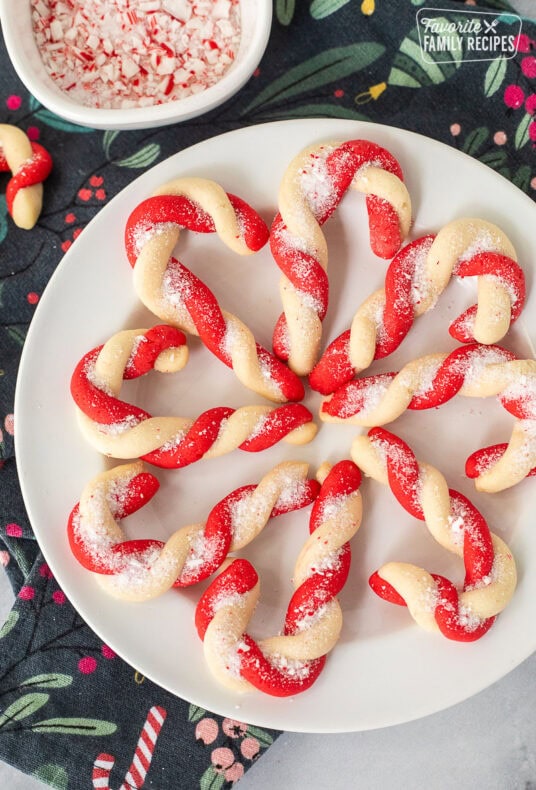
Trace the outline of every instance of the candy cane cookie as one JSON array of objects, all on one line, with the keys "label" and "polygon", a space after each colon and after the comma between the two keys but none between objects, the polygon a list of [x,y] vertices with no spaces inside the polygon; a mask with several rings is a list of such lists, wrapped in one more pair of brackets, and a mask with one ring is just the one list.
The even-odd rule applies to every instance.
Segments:
[{"label": "candy cane cookie", "polygon": [[388,259],[396,253],[409,231],[411,222],[411,202],[398,161],[385,149],[367,140],[352,140],[344,142],[329,142],[308,147],[295,157],[284,174],[279,191],[279,212],[272,225],[270,239],[272,254],[283,273],[280,290],[284,310],[275,327],[273,338],[274,352],[299,375],[308,375],[317,360],[321,338],[322,324],[328,307],[328,253],[326,240],[321,227],[334,212],[346,191],[351,188],[366,194],[371,248],[376,255]]},{"label": "candy cane cookie", "polygon": [[503,540],[491,532],[483,516],[462,493],[449,488],[444,476],[431,465],[418,461],[410,448],[398,437],[382,428],[373,428],[365,435],[356,437],[350,454],[366,475],[390,487],[398,501],[411,516],[424,521],[434,539],[443,547],[463,559],[465,570],[463,590],[459,592],[449,579],[408,563],[388,562],[372,575],[369,582],[374,592],[389,602],[407,606],[414,620],[426,630],[440,632],[449,639],[460,641],[475,641],[484,635],[510,600],[516,587],[516,565],[510,550]]},{"label": "candy cane cookie", "polygon": [[83,567],[95,573],[102,587],[112,596],[131,601],[144,601],[157,597],[173,587],[187,587],[205,579],[219,568],[229,553],[245,547],[261,532],[271,518],[309,505],[317,496],[320,486],[316,480],[307,478],[309,464],[289,461],[279,464],[266,474],[258,484],[243,486],[231,492],[213,508],[205,522],[185,526],[174,532],[166,542],[152,539],[127,540],[119,521],[147,504],[157,492],[160,483],[153,475],[145,471],[143,461],[121,465],[97,475],[85,487],[78,504],[73,508],[68,521],[68,541],[74,556]]},{"label": "candy cane cookie", "polygon": [[261,249],[268,239],[268,229],[258,214],[243,200],[227,193],[215,182],[199,178],[183,178],[167,183],[134,209],[127,221],[125,239],[128,260],[134,269],[134,284],[141,301],[162,320],[200,338],[207,348],[226,365],[231,368],[246,387],[275,402],[298,401],[304,396],[304,388],[299,378],[279,360],[256,342],[250,329],[237,317],[222,309],[211,290],[188,269],[171,255],[183,228],[202,233],[216,232],[228,248],[243,256]]},{"label": "candy cane cookie", "polygon": [[273,696],[294,695],[311,687],[324,667],[327,655],[337,642],[342,628],[342,612],[337,597],[347,579],[351,558],[349,541],[358,530],[361,522],[362,507],[359,489],[361,476],[358,468],[349,461],[341,461],[328,472],[328,465],[320,467],[318,477],[323,482],[310,517],[310,536],[303,547],[294,569],[293,583],[295,588],[287,609],[282,635],[256,641],[247,632],[260,592],[260,585],[256,569],[245,559],[236,559],[213,580],[197,605],[195,619],[208,667],[215,678],[226,687],[241,692],[257,689]]},{"label": "candy cane cookie", "polygon": [[[522,376],[526,382],[528,376],[536,375],[536,360],[517,360],[513,353],[501,347],[470,344],[458,348],[449,353],[437,353],[424,356],[408,363],[397,373],[383,373],[354,380],[342,386],[322,403],[320,413],[321,419],[327,422],[341,422],[370,427],[384,425],[395,420],[407,410],[422,410],[436,408],[458,395],[469,397],[486,397],[496,394],[507,410],[516,415],[518,411],[518,402],[508,397],[508,389]],[[525,384],[525,391],[529,394],[529,389]]]},{"label": "candy cane cookie", "polygon": [[116,334],[105,343],[84,355],[76,367],[71,380],[71,392],[78,409],[78,418],[81,431],[89,443],[104,455],[122,459],[140,458],[159,467],[180,468],[202,459],[217,457],[239,448],[248,452],[259,452],[281,441],[295,445],[310,442],[317,430],[310,411],[300,404],[293,403],[279,406],[253,405],[238,408],[218,407],[207,410],[194,420],[181,417],[152,417],[150,413],[118,398],[123,380],[142,376],[153,368],[162,372],[175,372],[183,367],[187,358],[185,338],[181,331],[165,324],[148,329],[125,330]]},{"label": "candy cane cookie", "polygon": [[463,218],[447,224],[436,234],[422,237],[405,246],[394,258],[387,271],[384,286],[372,294],[355,313],[351,326],[330,344],[309,376],[309,386],[325,395],[332,393],[359,373],[368,368],[374,359],[384,358],[395,351],[407,335],[415,319],[432,308],[452,277],[466,278],[476,276],[478,284],[478,302],[452,322],[449,333],[460,342],[477,342],[489,345],[499,342],[520,314],[525,301],[525,281],[523,272],[518,264],[514,247],[501,229],[484,220]]},{"label": "candy cane cookie", "polygon": [[513,353],[500,347],[473,344],[459,348],[448,354],[432,354],[410,362],[398,373],[388,373],[367,377],[350,382],[340,388],[321,405],[320,417],[326,422],[344,422],[368,427],[383,425],[393,421],[407,409],[420,410],[436,408],[458,394],[468,397],[481,398],[496,396],[503,407],[516,418],[508,444],[493,445],[473,453],[466,461],[466,475],[474,479],[477,490],[491,493],[510,488],[536,472],[536,359],[517,359]]},{"label": "candy cane cookie", "polygon": [[52,167],[52,158],[43,146],[30,140],[22,130],[10,124],[0,124],[0,172],[11,172],[12,176],[7,185],[6,192],[6,200],[8,211],[16,225],[23,229],[32,229],[37,221],[42,209],[43,187],[42,183],[50,174]]}]

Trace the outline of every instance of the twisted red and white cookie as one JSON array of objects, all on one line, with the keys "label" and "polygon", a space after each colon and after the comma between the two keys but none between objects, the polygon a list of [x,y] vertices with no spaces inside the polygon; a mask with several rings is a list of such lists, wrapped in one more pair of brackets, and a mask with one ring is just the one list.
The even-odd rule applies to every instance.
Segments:
[{"label": "twisted red and white cookie", "polygon": [[[439,407],[458,394],[468,397],[486,397],[495,394],[509,412],[518,404],[508,397],[508,389],[517,381],[527,382],[527,374],[533,369],[536,374],[536,360],[517,360],[514,354],[501,347],[470,344],[458,348],[451,352],[430,354],[407,363],[399,372],[384,373],[360,378],[347,383],[325,399],[321,407],[320,415],[323,420],[329,422],[341,422],[370,427],[384,425],[395,420],[407,410],[422,410]],[[527,395],[530,390],[525,386]]]},{"label": "twisted red and white cookie", "polygon": [[118,522],[148,503],[158,490],[159,482],[152,474],[145,472],[142,461],[121,465],[98,475],[89,482],[69,517],[68,526],[69,543],[74,556],[83,567],[97,574],[101,586],[112,596],[131,601],[142,601],[157,597],[172,587],[185,587],[205,579],[217,570],[230,552],[238,550],[252,541],[273,517],[307,506],[316,498],[320,487],[316,480],[307,479],[308,464],[299,462],[284,462],[275,467],[256,485],[246,485],[234,490],[213,508],[205,522],[182,527],[171,535],[166,542],[152,539],[128,540]]},{"label": "twisted red and white cookie", "polygon": [[32,142],[22,130],[10,124],[0,124],[0,172],[11,172],[12,176],[8,182],[6,190],[6,200],[8,211],[17,226],[24,229],[32,229],[37,221],[42,209],[43,187],[42,183],[50,174],[52,167],[52,158],[46,149],[38,143]]},{"label": "twisted red and white cookie", "polygon": [[421,627],[431,631],[439,631],[448,638],[459,641],[476,641],[488,631],[497,616],[510,601],[516,586],[516,567],[511,551],[503,540],[491,532],[484,517],[462,493],[449,488],[444,476],[431,465],[418,461],[409,446],[398,437],[382,428],[374,428],[365,436],[358,436],[352,444],[352,457],[365,473],[377,481],[390,486],[397,499],[410,515],[425,522],[434,539],[443,547],[463,559],[465,570],[463,590],[459,591],[448,579],[408,563],[390,561],[371,576],[370,585],[377,594],[389,602],[407,606],[412,616]]},{"label": "twisted red and white cookie", "polygon": [[294,403],[279,406],[253,405],[238,408],[218,407],[207,410],[194,420],[180,417],[153,417],[146,411],[119,399],[122,382],[145,374],[153,368],[162,372],[175,372],[183,367],[188,356],[183,333],[166,324],[149,329],[127,330],[117,333],[103,345],[87,353],[78,364],[71,379],[71,392],[78,409],[79,422],[83,435],[100,453],[116,458],[129,459],[138,457],[157,466],[169,468],[180,468],[199,460],[223,455],[238,448],[248,452],[259,452],[281,441],[296,445],[310,442],[317,430],[311,412],[302,405]]},{"label": "twisted red and white cookie", "polygon": [[321,227],[334,212],[349,187],[365,193],[369,219],[370,241],[373,252],[383,258],[390,258],[396,253],[409,231],[411,220],[411,200],[403,181],[402,171],[396,157],[380,146],[367,140],[352,140],[344,142],[328,142],[306,148],[289,165],[282,179],[279,194],[279,212],[271,227],[270,242],[273,256],[283,273],[280,288],[284,311],[274,330],[273,343],[275,353],[299,375],[307,375],[312,369],[318,357],[323,322],[328,304],[328,249]]},{"label": "twisted red and white cookie", "polygon": [[359,489],[362,475],[351,461],[341,461],[328,472],[328,467],[321,467],[318,476],[323,485],[313,506],[310,521],[310,534],[295,565],[293,580],[295,591],[288,605],[282,635],[256,641],[247,632],[260,592],[258,574],[250,563],[241,559],[235,560],[216,577],[199,601],[196,611],[196,625],[204,646],[204,654],[211,672],[217,680],[230,689],[243,692],[254,688],[274,696],[294,695],[311,687],[324,667],[326,657],[338,640],[342,626],[342,610],[336,597],[346,582],[351,560],[349,541],[360,527],[362,507]]},{"label": "twisted red and white cookie", "polygon": [[206,285],[181,263],[171,256],[183,228],[203,233],[215,232],[230,249],[244,256],[260,249],[268,240],[268,229],[258,214],[243,200],[226,192],[215,182],[199,178],[183,178],[165,184],[150,198],[138,205],[128,218],[125,235],[125,241],[128,260],[134,268],[134,284],[141,301],[162,320],[199,337],[209,350],[227,366],[231,368],[246,387],[275,402],[298,401],[304,396],[304,388],[299,378],[279,360],[256,342],[251,331],[240,319],[221,308],[215,296]]},{"label": "twisted red and white cookie", "polygon": [[396,350],[411,328],[415,319],[432,308],[452,277],[476,277],[478,284],[478,303],[469,308],[450,325],[449,333],[460,342],[477,342],[488,345],[499,342],[522,311],[525,298],[525,283],[523,271],[517,263],[514,247],[501,229],[484,220],[463,218],[456,220],[443,227],[436,236],[425,236],[405,246],[392,261],[386,275],[384,287],[371,295],[359,308],[354,316],[351,326],[330,344],[310,374],[309,381],[312,388],[326,395],[333,392],[369,366],[374,359],[384,358]]}]

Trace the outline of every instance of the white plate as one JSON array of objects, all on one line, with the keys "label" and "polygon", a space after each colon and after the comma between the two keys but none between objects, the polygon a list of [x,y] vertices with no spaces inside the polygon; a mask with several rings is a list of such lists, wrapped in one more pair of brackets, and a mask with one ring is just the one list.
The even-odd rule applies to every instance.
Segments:
[{"label": "white plate", "polygon": [[[38,541],[63,590],[91,627],[118,653],[142,673],[175,694],[209,710],[258,725],[305,732],[356,731],[409,721],[459,702],[500,678],[528,656],[536,647],[536,533],[533,522],[536,503],[536,481],[530,480],[499,495],[477,494],[463,473],[465,457],[479,446],[508,439],[512,420],[496,402],[459,399],[435,411],[403,415],[391,428],[412,444],[419,458],[439,466],[452,486],[469,496],[488,518],[491,528],[509,542],[518,562],[520,580],[514,599],[485,638],[474,644],[460,644],[423,632],[404,609],[380,601],[368,588],[368,574],[390,558],[411,561],[461,581],[461,563],[436,545],[421,522],[414,521],[398,506],[389,490],[369,480],[363,485],[364,521],[353,543],[353,561],[349,581],[340,597],[345,619],[341,638],[313,689],[293,698],[275,699],[256,692],[238,696],[219,687],[208,674],[192,619],[200,588],[171,592],[147,604],[128,604],[108,598],[71,556],[66,539],[66,519],[87,480],[103,468],[104,462],[80,437],[69,392],[70,375],[81,355],[120,329],[158,323],[138,303],[123,246],[123,228],[130,211],[155,188],[175,176],[196,175],[213,178],[257,207],[269,222],[274,215],[280,178],[292,157],[306,145],[322,140],[368,138],[388,147],[401,162],[414,206],[413,239],[459,216],[479,216],[500,225],[512,240],[526,269],[530,296],[523,315],[504,345],[529,357],[536,328],[531,262],[536,259],[535,208],[530,199],[490,169],[448,147],[415,134],[381,126],[334,120],[303,120],[241,129],[196,145],[143,174],[99,213],[60,264],[38,306],[24,349],[16,397],[16,449],[24,497]],[[163,487],[150,505],[126,522],[130,535],[164,537],[183,525],[204,519],[211,506],[233,488],[257,480],[279,460],[301,457],[316,467],[323,461],[348,457],[350,444],[359,429],[338,425],[323,425],[313,445],[293,449],[281,444],[262,454],[235,453],[175,471],[157,471]],[[211,285],[224,307],[247,321],[262,344],[270,346],[272,328],[280,310],[277,269],[267,249],[248,259],[230,254],[216,238],[183,233],[177,255]],[[387,264],[370,254],[363,196],[348,194],[325,229],[330,251],[331,300],[325,327],[326,341],[345,329],[361,300],[382,284]],[[186,370],[167,378],[154,373],[125,387],[124,395],[154,413],[194,416],[212,405],[236,406],[259,401],[193,338],[191,359]],[[256,564],[262,583],[261,601],[249,631],[257,637],[279,632],[290,593],[293,562],[307,534],[307,511],[275,520],[243,554]],[[446,326],[475,296],[474,288],[451,283],[435,310],[420,319],[397,353],[373,369],[392,370],[420,354],[455,347]],[[316,414],[320,397],[310,393],[305,402]]]}]

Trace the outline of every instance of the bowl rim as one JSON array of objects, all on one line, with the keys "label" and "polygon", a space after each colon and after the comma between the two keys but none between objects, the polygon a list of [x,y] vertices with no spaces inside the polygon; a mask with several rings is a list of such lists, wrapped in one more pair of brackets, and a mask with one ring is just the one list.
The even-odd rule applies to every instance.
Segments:
[{"label": "bowl rim", "polygon": [[[208,112],[235,94],[249,79],[258,65],[265,51],[270,35],[273,11],[271,0],[256,0],[257,5],[251,40],[245,51],[243,58],[229,69],[220,80],[200,93],[158,105],[123,109],[92,108],[80,104],[69,97],[61,95],[43,68],[44,80],[36,80],[34,70],[18,46],[18,34],[17,19],[25,9],[11,0],[0,0],[0,17],[6,48],[13,66],[19,77],[31,94],[46,108],[68,121],[93,129],[136,129],[156,127],[184,121]],[[30,11],[30,0],[27,0],[26,11]],[[252,0],[240,0],[242,6]],[[39,57],[38,46],[34,44]]]}]

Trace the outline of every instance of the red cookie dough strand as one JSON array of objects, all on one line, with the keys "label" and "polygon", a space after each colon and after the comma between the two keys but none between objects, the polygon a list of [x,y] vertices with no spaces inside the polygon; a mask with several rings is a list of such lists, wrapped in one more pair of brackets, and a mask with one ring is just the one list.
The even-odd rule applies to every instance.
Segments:
[{"label": "red cookie dough strand", "polygon": [[[244,632],[237,646],[240,676],[259,690],[274,696],[284,697],[304,691],[312,686],[322,670],[326,659],[325,655],[304,661],[298,672],[284,660],[275,662],[263,652],[258,643],[248,634]],[[326,567],[311,567],[295,591],[288,605],[283,631],[283,635],[294,635],[302,632],[304,620],[315,616],[339,594],[347,579],[350,562],[350,546],[345,542],[337,551],[336,563],[328,562]],[[196,609],[195,621],[200,638],[204,639],[208,627],[222,601],[231,601],[252,591],[258,583],[258,576],[252,565],[245,560],[236,560],[211,583],[201,598]],[[361,472],[351,461],[341,461],[331,469],[322,486],[313,506],[309,526],[311,535],[325,523],[329,517],[325,510],[335,501],[339,501],[357,492],[361,482]]]},{"label": "red cookie dough strand", "polygon": [[[463,590],[475,587],[490,578],[493,570],[494,552],[491,534],[484,518],[469,500],[459,492],[449,489],[452,513],[463,513],[464,528],[463,537],[463,556],[466,573]],[[385,452],[389,484],[398,501],[414,517],[424,521],[424,514],[419,501],[420,479],[419,463],[408,445],[398,437],[381,428],[372,428],[368,434],[371,441],[380,445]],[[460,620],[458,608],[458,594],[454,586],[446,579],[432,575],[438,584],[438,600],[434,614],[440,630],[448,637],[462,641],[473,641],[483,635],[490,627],[494,618],[486,618],[475,628],[468,628],[465,619]],[[376,572],[370,579],[371,588],[381,597],[396,604],[405,603],[400,595]]]},{"label": "red cookie dough strand", "polygon": [[[254,492],[257,487],[254,485],[244,486],[232,492],[215,506],[210,513],[207,519],[204,531],[205,540],[219,547],[212,558],[207,557],[197,574],[190,573],[179,578],[175,586],[189,586],[208,577],[219,568],[230,549],[232,538],[233,510],[242,502],[247,500],[248,496]],[[275,506],[271,511],[270,519],[284,514],[307,506],[316,499],[321,486],[316,480],[308,479],[303,484],[295,496]]]},{"label": "red cookie dough strand", "polygon": [[[232,358],[225,344],[227,325],[218,301],[208,286],[180,262],[172,257],[168,271],[172,275],[173,285],[180,289],[183,302],[204,344],[215,356],[227,366],[232,368]],[[256,350],[259,361],[270,377],[278,381],[287,400],[298,401],[304,397],[303,385],[297,376],[258,343],[256,343]]]},{"label": "red cookie dough strand", "polygon": [[[403,175],[399,163],[387,150],[374,143],[362,140],[344,142],[327,156],[325,165],[332,189],[328,199],[321,202],[318,212],[315,217],[319,225],[323,225],[334,212],[361,167],[371,164],[392,173],[403,181]],[[270,245],[273,256],[280,269],[296,289],[308,295],[315,307],[320,321],[324,320],[328,303],[329,286],[327,273],[316,258],[293,243],[280,212],[275,218],[270,231]],[[374,195],[367,195],[366,202],[369,218],[370,243],[374,253],[383,258],[391,258],[399,248],[403,240],[397,211],[388,202]],[[284,360],[289,358],[286,321],[284,312],[276,323],[273,335],[273,348],[278,357]]]},{"label": "red cookie dough strand", "polygon": [[[429,235],[420,238],[406,245],[396,254],[387,270],[385,278],[385,304],[379,330],[376,336],[374,359],[384,358],[396,350],[409,332],[415,319],[415,296],[412,292],[419,258],[430,248],[435,236]],[[359,370],[354,367],[349,355],[349,347],[351,330],[349,329],[331,342],[309,375],[309,382],[312,389],[326,395],[332,393],[343,384],[352,379]]]},{"label": "red cookie dough strand", "polygon": [[[139,251],[139,238],[154,231],[158,224],[174,223],[189,230],[200,233],[215,233],[214,220],[197,204],[185,196],[163,195],[151,197],[141,202],[132,212],[128,219],[125,231],[125,242],[128,260],[134,268]],[[236,213],[243,231],[246,244],[251,251],[258,251],[267,243],[269,234],[267,226],[258,214],[240,197],[226,193]]]},{"label": "red cookie dough strand", "polygon": [[[498,443],[478,450],[473,453],[467,458],[465,466],[465,473],[469,479],[477,479],[482,474],[497,463],[502,457],[506,451],[509,443]],[[533,467],[526,477],[536,476],[536,467]]]},{"label": "red cookie dough strand", "polygon": [[[74,370],[71,380],[71,393],[75,402],[82,412],[99,424],[109,425],[133,418],[138,422],[151,417],[149,413],[137,407],[116,398],[94,384],[89,377],[103,346],[99,346],[84,355]],[[136,345],[129,358],[123,373],[123,380],[134,379],[151,371],[159,355],[164,351],[169,349],[180,348],[186,344],[185,334],[178,329],[165,325],[157,325],[143,333],[144,340]]]},{"label": "red cookie dough strand", "polygon": [[[459,598],[456,587],[445,577],[435,574],[430,574],[436,583],[439,600],[435,608],[434,615],[441,633],[448,638],[455,641],[470,642],[480,639],[491,627],[495,621],[495,617],[487,618],[471,630],[467,629],[466,625],[460,621]],[[389,583],[382,579],[377,571],[370,576],[369,583],[372,590],[381,598],[390,603],[403,606],[407,605],[403,597]]]},{"label": "red cookie dough strand", "polygon": [[[522,311],[525,302],[526,290],[524,273],[520,266],[511,257],[491,252],[482,252],[465,261],[460,261],[454,271],[454,275],[461,278],[473,276],[491,275],[500,279],[507,287],[512,297],[511,306],[511,324],[515,322]],[[449,334],[460,342],[466,343],[474,341],[471,329],[477,310],[477,306],[473,305],[452,322],[449,328]]]},{"label": "red cookie dough strand", "polygon": [[[51,172],[53,163],[50,155],[44,147],[38,143],[32,142],[31,146],[33,154],[32,158],[23,165],[17,172],[13,174],[6,187],[6,202],[9,213],[13,214],[13,203],[17,194],[20,189],[32,186],[45,180]],[[10,168],[4,155],[0,148],[0,171],[5,172],[9,172]]]},{"label": "red cookie dough strand", "polygon": [[[134,513],[150,502],[159,489],[160,483],[154,475],[146,472],[141,472],[130,479],[128,486],[120,488],[120,495],[111,493],[109,499],[110,509],[114,518],[120,520],[125,518]],[[107,553],[103,554],[92,552],[81,538],[76,528],[76,524],[79,517],[79,505],[77,504],[71,512],[68,520],[67,531],[69,545],[74,556],[81,565],[92,572],[109,575],[116,572],[114,561],[110,562],[110,558]],[[109,549],[112,554],[120,551],[117,545]],[[159,545],[160,541],[150,541],[150,543]],[[147,541],[140,541],[146,549]]]},{"label": "red cookie dough strand", "polygon": [[[426,520],[419,501],[420,479],[419,465],[414,453],[401,438],[381,428],[374,428],[369,431],[368,435],[373,442],[379,442],[385,448],[386,454],[389,484],[395,496],[404,509],[419,520]],[[466,573],[464,587],[472,586],[491,574],[493,564],[494,552],[490,531],[486,521],[470,500],[458,491],[449,488],[452,512],[464,512],[464,537],[463,554]]]},{"label": "red cookie dough strand", "polygon": [[[190,586],[207,578],[221,566],[230,549],[236,522],[236,508],[247,503],[258,487],[254,484],[240,487],[229,494],[212,509],[203,527],[203,544],[210,549],[191,567],[186,563],[172,586],[177,588]],[[165,546],[163,541],[152,539],[121,540],[115,543],[106,542],[96,549],[92,542],[87,543],[81,536],[79,528],[80,508],[78,503],[71,512],[67,527],[69,544],[76,559],[84,568],[98,574],[111,576],[122,572],[124,566],[132,568],[132,561],[139,559],[140,569],[147,570],[147,556],[152,552],[155,559]],[[132,514],[149,502],[159,489],[159,482],[152,474],[143,472],[134,476],[117,490],[112,486],[107,489],[107,501],[114,519],[119,520]],[[317,498],[320,486],[316,480],[307,479],[285,491],[267,515],[269,519],[306,507]],[[93,527],[98,531],[99,525]],[[125,563],[120,562],[123,556]]]},{"label": "red cookie dough strand", "polygon": [[[456,396],[472,373],[472,365],[485,363],[486,354],[491,364],[517,359],[514,354],[499,346],[485,346],[473,343],[453,350],[437,368],[432,378],[426,381],[426,389],[415,393],[405,408],[412,410],[424,410],[439,407]],[[374,392],[377,385],[387,392],[390,383],[399,373],[390,372],[365,377],[348,382],[336,390],[330,398],[323,403],[321,409],[322,413],[343,419],[349,419],[367,408],[369,395]],[[518,417],[527,416],[527,400],[522,398],[513,399],[499,396],[499,400],[508,411]]]},{"label": "red cookie dough strand", "polygon": [[[225,315],[212,291],[186,267],[174,258],[170,258],[165,275],[166,282],[157,287],[167,289],[165,297],[185,311],[202,341],[227,367],[234,368],[233,357],[240,345],[237,322],[229,315]],[[195,202],[183,196],[163,195],[149,198],[135,208],[128,219],[125,234],[125,244],[129,261],[134,268],[143,245],[158,232],[158,226],[172,225],[203,233],[215,232],[214,219]],[[271,399],[281,401],[300,401],[304,395],[304,387],[298,377],[284,364],[251,338],[251,350],[255,349],[255,365],[264,375],[262,393],[267,395],[266,387],[279,391]],[[258,214],[244,201],[233,195],[227,195],[236,214],[239,227],[247,247],[252,251],[258,251],[268,240],[268,229]]]}]

